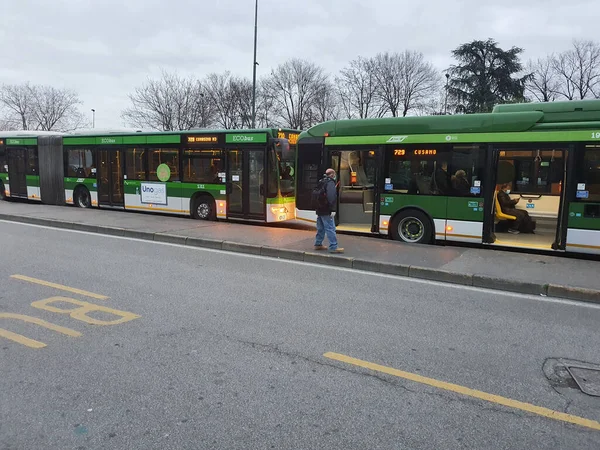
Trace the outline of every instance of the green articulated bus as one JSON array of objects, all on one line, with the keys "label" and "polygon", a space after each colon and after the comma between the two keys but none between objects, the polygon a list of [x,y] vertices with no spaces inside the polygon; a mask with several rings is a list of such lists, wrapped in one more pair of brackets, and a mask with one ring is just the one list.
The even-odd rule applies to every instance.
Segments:
[{"label": "green articulated bus", "polygon": [[0,195],[4,198],[24,198],[50,204],[73,204],[80,207],[97,207],[157,212],[171,214],[189,215],[198,219],[236,219],[260,222],[282,222],[295,218],[295,151],[299,131],[280,129],[259,129],[255,130],[211,130],[171,132],[104,132],[96,130],[68,134],[29,132],[0,133]]},{"label": "green articulated bus", "polygon": [[[600,100],[497,105],[491,113],[479,114],[344,120],[325,122],[302,132],[298,140],[297,158],[296,219],[315,223],[316,218],[311,201],[311,191],[328,166],[338,171],[338,199],[336,222],[340,230],[391,235],[394,239],[414,243],[432,243],[436,241],[459,241],[490,246],[515,247],[542,250],[600,254]],[[500,189],[507,191],[508,185],[510,198],[517,201],[516,209],[524,209],[536,223],[535,232],[514,233],[514,217],[504,213],[496,196]]]}]

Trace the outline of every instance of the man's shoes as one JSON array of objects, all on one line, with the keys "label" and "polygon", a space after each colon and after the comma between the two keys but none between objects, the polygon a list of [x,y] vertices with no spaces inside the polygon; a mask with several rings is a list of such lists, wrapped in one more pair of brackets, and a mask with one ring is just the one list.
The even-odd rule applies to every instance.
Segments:
[{"label": "man's shoes", "polygon": [[337,249],[330,251],[330,253],[344,253],[344,248],[337,248]]},{"label": "man's shoes", "polygon": [[315,245],[314,248],[314,250],[325,250],[326,248],[325,246],[321,245]]}]

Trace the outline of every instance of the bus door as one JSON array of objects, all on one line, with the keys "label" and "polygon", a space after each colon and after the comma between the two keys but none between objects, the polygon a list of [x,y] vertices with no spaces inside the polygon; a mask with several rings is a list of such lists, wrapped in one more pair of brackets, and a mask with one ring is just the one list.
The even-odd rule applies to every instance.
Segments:
[{"label": "bus door", "polygon": [[266,166],[266,147],[230,147],[226,149],[227,157],[227,217],[262,221],[266,219],[266,196],[268,180]]},{"label": "bus door", "polygon": [[6,149],[6,158],[8,166],[8,170],[10,194],[11,197],[17,197],[28,198],[27,185],[27,180],[26,176],[27,172],[27,148],[9,148]]},{"label": "bus door", "polygon": [[337,174],[337,189],[338,193],[335,219],[337,225],[342,230],[362,232],[372,232],[377,231],[378,225],[377,214],[379,210],[379,189],[380,169],[383,165],[380,160],[383,155],[379,148],[357,148],[349,150],[341,150],[335,149],[328,152],[326,162],[327,166],[333,168]]},{"label": "bus door", "polygon": [[[495,145],[490,155],[492,159],[488,163],[489,172],[487,177],[490,181],[485,190],[486,219],[484,223],[484,243],[493,243],[513,247],[547,249],[564,249],[566,233],[565,223],[567,174],[567,162],[570,154],[568,146],[559,144],[508,144],[503,146]],[[513,228],[514,221],[503,212],[496,200],[499,191],[507,184],[510,191],[509,198],[517,203],[513,206],[517,210],[526,211],[528,216],[537,223],[533,232],[524,225],[516,235]]]},{"label": "bus door", "polygon": [[122,150],[116,149],[102,149],[97,151],[98,153],[97,162],[98,166],[97,175],[98,202],[99,206],[120,207],[124,207],[124,154]]}]

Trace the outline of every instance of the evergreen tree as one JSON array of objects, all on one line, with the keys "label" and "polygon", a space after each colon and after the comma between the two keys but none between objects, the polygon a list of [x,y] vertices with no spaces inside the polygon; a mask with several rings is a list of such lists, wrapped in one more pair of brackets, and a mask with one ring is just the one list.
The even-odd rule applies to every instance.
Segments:
[{"label": "evergreen tree", "polygon": [[485,41],[477,40],[462,45],[455,49],[452,53],[459,64],[451,66],[449,70],[450,76],[448,91],[450,102],[458,113],[471,113],[490,112],[496,104],[521,102],[525,101],[524,95],[525,83],[530,79],[531,75],[517,76],[523,69],[519,56],[524,50],[515,46],[507,51],[502,50],[492,38]]}]

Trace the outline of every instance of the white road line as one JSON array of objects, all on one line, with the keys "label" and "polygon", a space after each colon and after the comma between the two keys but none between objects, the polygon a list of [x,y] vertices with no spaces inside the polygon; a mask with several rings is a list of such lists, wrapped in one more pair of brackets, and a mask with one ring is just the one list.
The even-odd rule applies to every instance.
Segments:
[{"label": "white road line", "polygon": [[254,255],[245,253],[191,246],[179,244],[148,240],[123,236],[119,236],[83,231],[26,223],[9,221],[0,219],[0,222],[23,225],[61,232],[65,232],[83,234],[93,236],[134,241],[142,243],[176,247],[193,251],[202,251],[229,255],[255,259],[265,260],[273,262],[300,265],[311,267],[319,266],[320,268],[337,271],[348,272],[368,276],[373,276],[391,279],[400,279],[407,282],[451,288],[462,290],[478,292],[482,292],[516,298],[523,298],[548,303],[553,303],[595,309],[600,309],[600,304],[564,299],[490,289],[416,278],[361,270],[327,265],[321,265],[314,263],[284,259],[277,259],[273,257],[260,255]]}]

